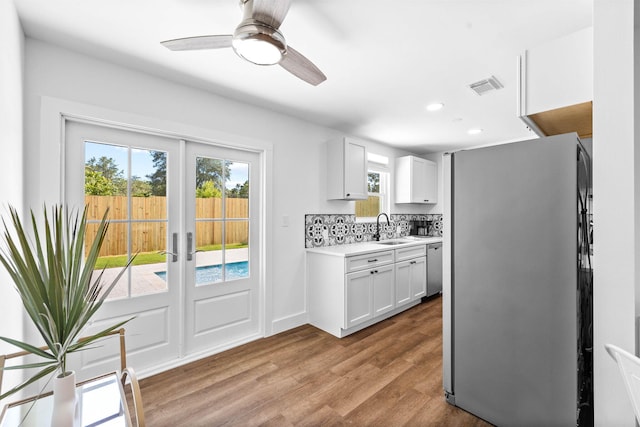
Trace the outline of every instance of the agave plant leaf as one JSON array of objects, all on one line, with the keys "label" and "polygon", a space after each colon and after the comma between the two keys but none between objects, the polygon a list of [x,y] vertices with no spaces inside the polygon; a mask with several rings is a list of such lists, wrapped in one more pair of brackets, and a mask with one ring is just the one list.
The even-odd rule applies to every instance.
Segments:
[{"label": "agave plant leaf", "polygon": [[[9,273],[21,298],[27,313],[48,347],[49,351],[44,351],[30,344],[4,337],[0,339],[50,361],[21,366],[47,366],[37,374],[43,376],[43,372],[66,371],[66,355],[83,349],[89,344],[119,328],[131,319],[119,322],[93,335],[88,339],[79,340],[80,335],[132,262],[133,256],[110,285],[102,284],[103,272],[94,277],[95,265],[100,255],[100,250],[107,235],[109,223],[107,210],[101,219],[92,242],[85,255],[85,242],[87,238],[87,207],[80,213],[78,209],[70,210],[62,205],[52,206],[50,213],[44,205],[44,227],[40,229],[35,213],[31,210],[32,241],[24,228],[16,209],[10,207],[10,225],[3,219],[5,248],[0,249],[0,261]],[[28,385],[33,381],[27,381],[13,390],[14,392]],[[48,363],[54,367],[49,371]]]},{"label": "agave plant leaf", "polygon": [[18,365],[6,366],[2,369],[6,371],[13,370],[28,369],[40,367],[51,366],[57,366],[57,361],[50,361],[48,362],[37,362]]},{"label": "agave plant leaf", "polygon": [[6,342],[22,349],[28,352],[44,358],[51,359],[55,360],[55,356],[39,348],[27,343],[6,337],[0,336],[0,340],[2,340]]},{"label": "agave plant leaf", "polygon": [[28,386],[33,383],[46,376],[53,373],[58,369],[57,365],[52,365],[43,369],[22,383],[16,386],[4,393],[0,395],[0,400],[1,400]]},{"label": "agave plant leaf", "polygon": [[20,295],[24,306],[30,318],[45,340],[47,345],[51,345],[52,342],[46,340],[45,332],[42,328],[40,321],[40,311],[42,306],[42,302],[46,297],[46,289],[37,264],[30,249],[30,246],[16,210],[10,207],[10,213],[15,230],[16,238],[19,240],[16,242],[9,232],[9,228],[3,218],[3,224],[5,228],[4,239],[9,249],[0,251],[0,260],[13,280],[17,290]]}]

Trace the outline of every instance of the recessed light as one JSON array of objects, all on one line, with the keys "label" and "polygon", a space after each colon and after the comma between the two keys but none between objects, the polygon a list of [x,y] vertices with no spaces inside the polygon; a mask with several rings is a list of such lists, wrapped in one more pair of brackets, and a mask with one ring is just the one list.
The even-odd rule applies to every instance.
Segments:
[{"label": "recessed light", "polygon": [[471,129],[470,129],[466,132],[470,135],[475,135],[479,134],[483,132],[483,129],[477,128],[473,128]]},{"label": "recessed light", "polygon": [[434,112],[432,111],[437,111],[443,108],[445,104],[441,103],[433,103],[431,104],[430,104],[425,108],[429,111]]}]

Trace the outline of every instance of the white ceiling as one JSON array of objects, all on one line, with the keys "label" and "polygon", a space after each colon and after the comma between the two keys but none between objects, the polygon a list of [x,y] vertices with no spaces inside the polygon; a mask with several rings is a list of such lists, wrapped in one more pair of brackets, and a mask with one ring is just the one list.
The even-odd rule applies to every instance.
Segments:
[{"label": "white ceiling", "polygon": [[[314,87],[292,76],[279,66],[265,67],[253,65],[237,57],[231,49],[183,52],[171,52],[158,43],[163,40],[197,35],[231,34],[242,18],[237,0],[14,0],[27,35],[209,91],[302,118],[346,133],[422,153],[522,139],[534,136],[516,116],[516,56],[524,50],[590,26],[592,22],[592,0],[293,0],[290,11],[281,27],[287,42],[317,65],[327,76],[327,81]],[[504,85],[504,89],[478,97],[467,85],[493,75]],[[442,102],[446,106],[438,112],[427,112],[425,106],[433,102]],[[481,135],[467,135],[469,128],[483,128]]]}]

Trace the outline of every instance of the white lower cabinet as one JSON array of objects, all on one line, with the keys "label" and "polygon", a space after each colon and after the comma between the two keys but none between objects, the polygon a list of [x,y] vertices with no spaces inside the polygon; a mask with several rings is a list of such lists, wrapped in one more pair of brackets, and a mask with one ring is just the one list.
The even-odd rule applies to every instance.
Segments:
[{"label": "white lower cabinet", "polygon": [[394,308],[394,269],[392,264],[380,267],[373,268],[363,271],[346,274],[345,285],[346,308],[345,313],[346,317],[345,322],[347,329],[359,324],[376,316],[386,313]]},{"label": "white lower cabinet", "polygon": [[426,295],[427,273],[427,260],[425,256],[410,260],[399,262],[395,264],[396,285],[396,305],[403,305]]},{"label": "white lower cabinet", "polygon": [[426,245],[419,245],[406,248],[400,248],[396,250],[395,264],[396,288],[395,299],[396,305],[403,305],[419,299],[426,295],[427,283],[427,252]]},{"label": "white lower cabinet", "polygon": [[372,279],[373,299],[373,309],[374,317],[381,315],[390,311],[395,307],[394,282],[394,268],[391,264],[384,267],[376,268],[371,275]]},{"label": "white lower cabinet", "polygon": [[371,283],[372,279],[371,275],[369,271],[361,271],[363,272],[352,273],[347,275],[345,283],[345,296],[346,300],[345,321],[346,329],[373,318],[373,295]]},{"label": "white lower cabinet", "polygon": [[426,245],[415,245],[395,250],[376,251],[350,256],[340,256],[318,252],[307,252],[307,277],[309,301],[309,323],[338,337],[343,337],[407,309],[418,303],[426,291]]}]

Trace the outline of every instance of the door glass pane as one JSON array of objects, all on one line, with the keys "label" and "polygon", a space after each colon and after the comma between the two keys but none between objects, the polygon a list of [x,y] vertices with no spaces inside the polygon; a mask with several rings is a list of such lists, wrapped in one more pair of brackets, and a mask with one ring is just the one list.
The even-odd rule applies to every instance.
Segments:
[{"label": "door glass pane", "polygon": [[228,221],[226,224],[226,239],[225,264],[225,281],[240,279],[249,277],[248,241],[249,231],[249,221]]},{"label": "door glass pane", "polygon": [[[110,286],[121,271],[128,259],[126,245],[128,233],[127,223],[111,221],[101,249],[100,256],[97,261],[92,279],[96,280],[99,274],[102,273],[101,280],[105,287]],[[116,299],[125,298],[129,295],[128,274],[125,273],[120,279],[109,295],[109,299]],[[87,226],[87,241],[84,246],[88,249],[90,243],[94,238],[100,223],[96,222]]]},{"label": "door glass pane", "polygon": [[222,204],[223,182],[228,176],[228,172],[223,160],[203,157],[196,157],[196,218],[222,218]]},{"label": "door glass pane", "polygon": [[132,252],[137,255],[130,270],[131,274],[131,296],[137,296],[162,292],[167,290],[167,275],[169,258],[165,252],[167,245],[167,225],[166,221],[160,221],[156,222],[131,222],[132,246]]},{"label": "door glass pane", "polygon": [[200,220],[196,222],[196,259],[195,285],[198,286],[221,282],[223,277],[221,271],[222,257],[223,253],[222,248],[222,222],[218,221],[204,220]]},{"label": "door glass pane", "polygon": [[226,162],[229,172],[229,178],[225,185],[225,193],[226,199],[225,208],[226,218],[249,218],[249,166],[247,163],[228,161]]},{"label": "door glass pane", "polygon": [[108,207],[110,226],[96,269],[97,274],[104,268],[103,282],[108,285],[118,274],[133,254],[137,254],[133,264],[127,274],[123,275],[110,295],[109,299],[123,298],[167,291],[168,287],[166,278],[167,260],[165,253],[168,249],[167,242],[168,224],[166,190],[167,162],[167,153],[163,152],[87,141],[85,145],[85,203],[88,208],[90,222],[96,227]]},{"label": "door glass pane", "polygon": [[197,157],[196,162],[195,206],[196,218],[195,234],[196,258],[195,285],[199,286],[248,277],[248,265],[249,163],[220,159]]}]

